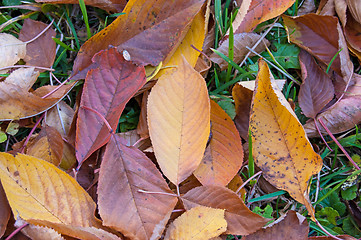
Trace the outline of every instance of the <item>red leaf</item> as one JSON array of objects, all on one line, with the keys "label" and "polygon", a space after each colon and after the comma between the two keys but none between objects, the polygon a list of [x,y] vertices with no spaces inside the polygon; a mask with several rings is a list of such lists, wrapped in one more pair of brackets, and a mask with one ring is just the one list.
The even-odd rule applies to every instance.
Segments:
[{"label": "red leaf", "polygon": [[111,49],[101,52],[94,56],[93,61],[98,67],[89,71],[86,78],[83,90],[77,122],[75,147],[77,160],[80,164],[94,152],[108,142],[110,136],[109,131],[104,120],[99,117],[96,113],[85,108],[93,109],[104,117],[108,122],[114,131],[122,112],[126,104],[135,93],[143,86],[146,81],[144,67],[139,67],[132,63],[125,60],[122,55],[114,48]]}]

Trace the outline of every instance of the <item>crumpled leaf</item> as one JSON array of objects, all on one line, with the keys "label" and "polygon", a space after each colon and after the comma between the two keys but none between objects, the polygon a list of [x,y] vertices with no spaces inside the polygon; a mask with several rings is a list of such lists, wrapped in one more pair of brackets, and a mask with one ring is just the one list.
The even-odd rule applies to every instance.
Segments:
[{"label": "crumpled leaf", "polygon": [[200,10],[204,0],[179,0],[172,2],[166,0],[156,1],[155,0],[149,1],[142,0],[142,1],[131,0],[127,4],[124,10],[125,14],[121,15],[107,27],[92,37],[82,46],[74,63],[72,79],[79,79],[84,78],[94,54],[109,47],[109,45],[116,46],[121,53],[126,50],[129,55],[131,60],[139,64],[144,65],[150,64],[154,66],[158,65],[161,61],[165,61],[168,55],[174,51],[187,32],[194,17]]},{"label": "crumpled leaf", "polygon": [[144,155],[141,151],[133,147],[128,147],[122,144],[126,143],[117,135],[112,136],[106,148],[100,170],[98,189],[98,204],[100,216],[102,217],[103,225],[111,227],[119,231],[129,238],[136,239],[157,239],[161,236],[170,215],[177,202],[177,197],[172,195],[166,195],[161,193],[173,194],[159,171],[149,158]]},{"label": "crumpled leaf", "polygon": [[300,214],[290,209],[285,215],[280,218],[270,225],[250,235],[244,237],[245,240],[256,240],[263,239],[282,240],[286,239],[303,240],[307,240],[308,238],[309,226],[306,218]]},{"label": "crumpled leaf", "polygon": [[197,72],[184,60],[176,69],[161,76],[148,97],[148,121],[149,131],[156,158],[164,175],[173,183],[177,185],[191,175],[198,166],[203,157],[204,151],[209,137],[210,127],[210,110],[208,92],[205,82],[201,75]]},{"label": "crumpled leaf", "polygon": [[60,223],[75,226],[87,227],[99,225],[98,221],[94,216],[96,205],[88,194],[76,181],[76,180],[53,165],[47,162],[28,155],[19,154],[15,157],[10,154],[1,152],[0,155],[0,178],[14,216],[18,216],[29,222],[29,219],[34,219],[43,220],[55,223]]},{"label": "crumpled leaf", "polygon": [[251,32],[258,24],[278,16],[285,12],[288,8],[292,6],[295,0],[280,0],[276,1],[270,0],[252,0],[252,1],[245,16],[238,27],[234,27],[234,33]]},{"label": "crumpled leaf", "polygon": [[94,110],[105,118],[108,122],[111,128],[115,131],[122,112],[126,104],[130,99],[146,82],[144,67],[137,66],[131,62],[124,60],[123,56],[114,47],[108,50],[102,51],[94,56],[93,61],[97,67],[89,71],[84,84],[77,121],[76,138],[75,144],[77,161],[81,163],[86,159],[94,152],[108,142],[110,137],[109,130],[104,120],[94,112],[86,108]]},{"label": "crumpled leaf", "polygon": [[[103,9],[107,11],[118,13],[122,12],[122,11],[126,5],[127,1],[125,0],[84,0],[85,4]],[[62,4],[79,4],[79,0],[36,0],[36,2],[43,3]]]},{"label": "crumpled leaf", "polygon": [[[26,44],[23,42],[14,37],[13,35],[5,33],[0,33],[0,53],[1,51],[0,60],[0,68],[8,66],[11,66],[18,62],[19,60],[25,57],[26,53]],[[8,71],[6,70],[0,70],[0,73],[5,73]]]},{"label": "crumpled leaf", "polygon": [[[54,29],[50,28],[39,37],[35,40],[27,44],[26,49],[26,54],[24,58],[23,58],[27,65],[50,68],[53,64],[56,56],[56,43],[51,39],[57,35]],[[40,33],[44,29],[47,27],[47,24],[27,18],[25,20],[19,35],[19,40],[26,42],[32,39]],[[44,70],[38,70],[41,71],[46,71]]]},{"label": "crumpled leaf", "polygon": [[213,238],[218,236],[226,230],[227,224],[226,220],[224,218],[224,209],[217,209],[201,206],[197,206],[184,213],[173,222],[169,227],[164,240],[179,240],[184,239],[201,240]]},{"label": "crumpled leaf", "polygon": [[[342,99],[338,102],[326,110],[318,115],[316,120],[321,119],[325,124],[330,131],[334,134],[340,133],[348,130],[354,127],[361,122],[361,86],[360,88],[361,80],[361,76],[354,73],[352,82],[354,82],[354,85],[350,86]],[[315,126],[314,121],[310,121],[305,124],[304,128],[306,132],[309,137],[315,137],[320,136]],[[318,121],[316,121],[319,129],[323,135],[327,135],[327,133]]]},{"label": "crumpled leaf", "polygon": [[211,124],[211,128],[212,136],[203,158],[199,166],[194,172],[194,174],[203,185],[217,185],[226,186],[233,178],[237,173],[241,166],[243,161],[243,152],[242,141],[236,128],[232,120],[217,103],[211,100],[211,118],[210,116]]},{"label": "crumpled leaf", "polygon": [[272,76],[267,65],[264,61],[259,61],[259,72],[257,76],[256,83],[251,110],[250,123],[252,142],[252,151],[255,162],[261,169],[266,180],[278,188],[288,191],[293,198],[305,205],[313,220],[314,218],[314,210],[309,200],[308,191],[308,182],[311,176],[319,172],[322,167],[322,160],[320,156],[315,153],[309,141],[301,124],[282,93],[275,84]]},{"label": "crumpled leaf", "polygon": [[228,224],[226,233],[228,234],[247,235],[256,231],[266,224],[268,220],[249,210],[244,203],[239,197],[236,193],[224,187],[218,186],[211,186],[202,186],[194,188],[189,191],[184,195],[181,198],[183,202],[186,209],[190,209],[196,206],[200,205],[215,208],[221,209],[225,209],[225,218]]},{"label": "crumpled leaf", "polygon": [[313,118],[333,99],[334,95],[334,89],[332,81],[328,75],[320,68],[311,55],[306,52],[307,51],[302,50],[299,56],[303,81],[301,85],[298,98],[299,98],[299,104],[305,116]]},{"label": "crumpled leaf", "polygon": [[[252,48],[255,43],[259,40],[261,36],[255,33],[239,33],[234,35],[234,57],[233,61],[238,64],[241,62],[249,51],[246,47]],[[225,70],[227,68],[228,64],[224,59],[214,52],[210,57],[211,60],[216,63],[220,66],[221,70]],[[225,39],[217,49],[217,50],[227,56],[229,51],[229,38]],[[265,51],[265,45],[269,46],[270,44],[268,40],[264,38],[262,42],[253,50],[259,53]],[[256,55],[252,53],[248,56],[253,56]]]}]

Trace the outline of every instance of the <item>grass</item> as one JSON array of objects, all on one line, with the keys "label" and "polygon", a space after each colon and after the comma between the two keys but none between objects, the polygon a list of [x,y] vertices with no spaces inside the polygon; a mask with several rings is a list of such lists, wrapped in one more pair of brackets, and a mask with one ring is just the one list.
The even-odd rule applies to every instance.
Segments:
[{"label": "grass", "polygon": [[[30,18],[45,22],[55,19],[53,26],[57,31],[57,36],[53,39],[57,44],[57,52],[54,66],[54,76],[62,81],[68,78],[71,72],[74,59],[82,44],[93,35],[111,23],[120,13],[109,15],[104,11],[90,7],[85,7],[84,0],[79,0],[80,5],[56,5],[46,4],[42,7],[46,14],[27,10],[13,8],[3,9],[0,15],[0,30],[17,35],[22,27],[21,21],[25,18]],[[322,222],[325,228],[332,233],[345,234],[361,237],[361,232],[352,230],[356,225],[349,212],[344,209],[348,200],[354,199],[359,203],[359,196],[352,198],[354,195],[350,189],[356,176],[356,180],[361,173],[353,169],[331,138],[326,138],[333,151],[325,147],[324,143],[317,139],[312,141],[323,159],[324,165],[319,175],[314,177],[310,184],[310,197],[314,204],[316,214],[321,212],[323,208],[329,207],[335,210],[339,215],[335,224],[328,220]],[[222,38],[228,30],[232,33],[232,23],[238,9],[232,9],[231,0],[215,0],[215,46],[213,50],[228,63],[227,69],[223,71],[214,63],[206,78],[207,84],[211,98],[224,100],[229,102],[233,102],[231,91],[233,85],[240,81],[254,80],[258,71],[257,61],[259,56],[249,57],[241,67],[234,61],[233,34],[229,34],[229,49],[228,57],[216,50]],[[302,206],[291,199],[285,191],[268,192],[254,181],[248,187],[254,187],[254,195],[245,203],[250,205],[250,208],[263,214],[271,208],[271,216],[275,218],[279,217],[281,213],[291,209],[295,209],[306,214]],[[283,89],[286,99],[290,98],[296,103],[295,112],[303,123],[306,118],[302,114],[297,102],[298,91],[301,80],[298,75],[299,69],[284,67],[276,58],[270,48],[260,55],[268,54],[271,70],[276,79],[288,79]],[[132,101],[127,105],[119,123],[118,131],[123,132],[136,128],[140,110],[136,101]],[[357,160],[361,151],[361,136],[356,129],[338,137],[340,144]],[[286,30],[278,25],[271,28],[265,37],[274,45],[275,43],[288,45]],[[15,136],[9,136],[0,146],[1,151],[8,150],[12,145],[26,136],[30,130],[21,127]],[[240,173],[244,180],[252,177],[257,171],[252,158],[248,158],[248,164],[241,169]],[[73,107],[80,88],[80,84],[71,93],[66,101]],[[49,84],[49,73],[41,73],[37,86]],[[322,235],[322,230],[316,225],[311,222],[311,228],[310,235]],[[295,4],[286,12],[290,15],[296,15],[300,2],[296,0]],[[263,23],[256,29],[260,34],[264,32],[263,28],[273,23],[275,19]],[[4,128],[0,130],[0,143],[4,138]],[[290,52],[288,57],[297,57],[294,52]],[[277,22],[283,24],[279,18]]]}]

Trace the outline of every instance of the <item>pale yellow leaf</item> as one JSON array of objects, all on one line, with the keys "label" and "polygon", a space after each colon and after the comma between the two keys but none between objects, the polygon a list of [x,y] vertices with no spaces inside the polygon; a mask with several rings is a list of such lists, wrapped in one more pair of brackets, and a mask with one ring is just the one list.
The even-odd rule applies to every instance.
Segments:
[{"label": "pale yellow leaf", "polygon": [[177,185],[191,175],[193,171],[197,168],[203,156],[210,130],[210,106],[207,88],[204,80],[198,72],[196,72],[184,59],[173,72],[165,74],[161,77],[153,88],[148,99],[148,123],[150,136],[156,157],[161,169],[166,177],[173,183]]},{"label": "pale yellow leaf", "polygon": [[19,154],[15,157],[10,154],[1,152],[0,155],[0,178],[14,216],[18,216],[25,220],[32,219],[45,220],[50,222],[66,224],[85,227],[98,225],[98,221],[94,216],[96,206],[93,200],[83,188],[70,176],[53,165],[43,160],[27,155]]},{"label": "pale yellow leaf", "polygon": [[[18,62],[19,60],[25,57],[26,53],[26,44],[23,42],[14,37],[13,35],[4,33],[0,33],[0,68],[8,66],[11,66]],[[4,73],[8,71],[4,70],[0,72],[0,73]]]},{"label": "pale yellow leaf", "polygon": [[30,67],[32,68],[20,68],[12,72],[4,81],[4,82],[13,84],[26,91],[29,91],[32,86],[36,81],[40,73],[37,70],[36,72],[34,67]]},{"label": "pale yellow leaf", "polygon": [[165,237],[166,240],[204,240],[219,236],[219,235],[225,231],[227,227],[227,223],[224,217],[225,210],[221,209],[216,209],[203,206],[198,206],[191,209],[183,214],[174,221],[169,227]]}]

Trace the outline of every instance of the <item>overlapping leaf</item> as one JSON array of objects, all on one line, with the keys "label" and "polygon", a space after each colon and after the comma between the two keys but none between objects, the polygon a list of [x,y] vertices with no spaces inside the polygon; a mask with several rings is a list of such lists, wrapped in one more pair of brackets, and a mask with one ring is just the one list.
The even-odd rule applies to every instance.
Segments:
[{"label": "overlapping leaf", "polygon": [[28,155],[19,154],[15,157],[7,153],[0,153],[0,178],[4,188],[8,200],[15,217],[19,216],[26,221],[30,219],[44,220],[49,222],[84,227],[98,226],[97,220],[94,215],[96,205],[85,190],[76,182],[76,180],[53,165],[47,162]]},{"label": "overlapping leaf", "polygon": [[150,135],[157,160],[164,175],[173,183],[177,185],[190,176],[197,167],[202,159],[210,131],[210,110],[208,92],[205,82],[201,75],[197,72],[184,59],[173,72],[167,73],[161,77],[153,88],[148,99],[148,123]]},{"label": "overlapping leaf", "polygon": [[200,10],[204,0],[189,0],[185,1],[181,0],[170,2],[166,0],[156,1],[155,0],[149,1],[137,1],[133,0],[128,2],[124,10],[125,14],[120,16],[107,27],[95,35],[82,46],[74,63],[73,72],[74,77],[79,78],[84,78],[87,71],[87,67],[91,64],[91,60],[94,54],[110,46],[108,45],[117,46],[120,52],[126,50],[130,55],[131,60],[143,65],[150,65],[156,66],[168,56],[179,45],[181,40],[186,34],[191,22],[194,17]]},{"label": "overlapping leaf", "polygon": [[165,237],[165,240],[177,240],[186,239],[199,240],[210,239],[218,236],[226,230],[227,224],[224,218],[224,209],[216,209],[202,206],[198,206],[191,209],[183,214],[174,221],[170,226]]},{"label": "overlapping leaf", "polygon": [[[98,189],[98,201],[99,211],[105,225],[113,228],[123,233],[124,235],[133,239],[157,239],[161,236],[170,215],[177,202],[177,197],[170,195],[165,195],[161,193],[172,194],[167,184],[157,168],[141,151],[133,147],[128,147],[123,144],[120,136],[114,135],[109,142],[105,151],[100,170]],[[143,192],[147,191],[151,193]]]},{"label": "overlapping leaf", "polygon": [[308,198],[308,182],[311,176],[319,172],[322,166],[322,160],[320,156],[315,153],[310,143],[300,122],[277,86],[276,86],[268,67],[265,62],[259,61],[259,72],[257,76],[256,85],[251,109],[250,126],[252,134],[252,146],[253,156],[258,167],[262,169],[264,177],[272,184],[278,188],[288,191],[293,198],[305,205],[308,210],[310,215],[314,218],[314,212]]},{"label": "overlapping leaf", "polygon": [[247,235],[256,231],[266,224],[268,220],[249,210],[243,202],[236,193],[224,187],[218,186],[200,186],[192,189],[182,196],[182,200],[186,209],[190,209],[196,206],[200,205],[215,208],[221,209],[225,209],[225,218],[227,221],[227,229],[226,233],[231,234],[243,235]]},{"label": "overlapping leaf", "polygon": [[99,53],[92,59],[97,67],[91,70],[88,74],[84,85],[77,122],[75,147],[77,160],[81,163],[91,155],[95,151],[108,142],[110,135],[109,130],[104,120],[98,114],[102,115],[110,125],[111,128],[115,131],[122,112],[126,104],[135,93],[143,86],[146,81],[144,67],[139,67],[131,62],[125,61],[122,55],[115,47]]},{"label": "overlapping leaf", "polygon": [[[8,66],[11,66],[18,62],[19,60],[25,57],[26,53],[26,44],[23,42],[14,37],[13,35],[4,33],[0,33],[0,52],[2,53],[0,56],[0,68]],[[5,73],[8,71],[4,70],[1,70],[0,73]]]},{"label": "overlapping leaf", "polygon": [[11,210],[7,200],[6,197],[5,193],[1,184],[1,181],[0,183],[0,237],[2,237],[6,229],[8,221],[9,221]]},{"label": "overlapping leaf", "polygon": [[211,100],[211,127],[212,137],[206,150],[205,156],[198,167],[195,171],[194,174],[203,185],[217,185],[226,186],[236,174],[242,165],[243,159],[243,151],[241,139],[237,130],[232,120],[217,103]]}]

